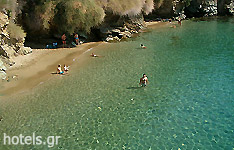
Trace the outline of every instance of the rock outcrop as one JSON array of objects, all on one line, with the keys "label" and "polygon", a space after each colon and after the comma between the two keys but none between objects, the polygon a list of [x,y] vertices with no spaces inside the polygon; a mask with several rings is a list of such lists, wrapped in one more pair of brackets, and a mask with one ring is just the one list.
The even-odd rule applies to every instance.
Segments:
[{"label": "rock outcrop", "polygon": [[228,11],[228,12],[230,15],[234,15],[234,1],[232,1],[234,0],[230,1],[230,3],[226,5],[226,7]]},{"label": "rock outcrop", "polygon": [[7,69],[2,60],[0,58],[0,79],[5,79],[6,77],[6,71]]},{"label": "rock outcrop", "polygon": [[18,54],[23,55],[25,55],[32,52],[31,48],[25,47],[24,48],[24,43],[25,39],[24,38],[20,38],[11,36],[8,30],[10,22],[9,20],[10,20],[9,16],[5,13],[4,12],[0,12],[0,55],[9,58],[11,58]]},{"label": "rock outcrop", "polygon": [[207,16],[224,15],[233,15],[234,13],[234,1],[232,0],[192,0],[189,6],[190,7],[185,8],[185,14],[189,17],[200,17]]},{"label": "rock outcrop", "polygon": [[221,15],[234,15],[234,0],[218,0],[218,14]]},{"label": "rock outcrop", "polygon": [[193,0],[191,1],[189,6],[185,8],[185,14],[189,17],[198,17],[209,16],[213,16],[218,14],[218,4],[217,0]]},{"label": "rock outcrop", "polygon": [[106,20],[100,28],[100,37],[104,40],[108,42],[116,41],[120,41],[123,39],[131,38],[133,35],[137,33],[146,26],[145,25],[144,19],[142,14],[140,14],[140,15],[124,17],[119,17],[118,21],[114,24],[113,23],[109,23],[108,24],[109,20]]},{"label": "rock outcrop", "polygon": [[233,15],[234,13],[234,0],[191,0],[190,2],[185,0],[165,0],[161,1],[159,6],[156,5],[155,8],[151,14],[147,16],[146,17],[147,20],[158,20],[168,18],[176,18],[180,17],[181,19],[185,19],[185,17],[191,18],[192,17],[217,16],[215,15]]},{"label": "rock outcrop", "polygon": [[[8,12],[2,11],[4,12],[0,12],[0,79],[2,79],[6,78],[6,73],[7,67],[5,66],[11,66],[15,64],[14,59],[17,55],[25,55],[32,52],[32,49],[28,47],[24,47],[24,43],[25,39],[24,38],[20,38],[16,36],[11,36],[10,33],[9,29],[10,23],[10,19],[7,13]],[[14,32],[18,32],[18,30],[17,29],[21,27],[19,27],[15,29],[16,31]],[[16,24],[15,26],[17,27]]]}]

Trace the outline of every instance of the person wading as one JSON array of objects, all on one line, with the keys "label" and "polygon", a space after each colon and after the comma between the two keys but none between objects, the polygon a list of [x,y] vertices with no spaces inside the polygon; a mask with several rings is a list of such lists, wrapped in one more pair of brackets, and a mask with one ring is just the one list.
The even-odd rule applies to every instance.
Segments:
[{"label": "person wading", "polygon": [[140,78],[140,83],[138,84],[142,86],[140,87],[146,87],[147,83],[148,83],[148,79],[146,75],[147,74],[143,74],[142,78]]}]

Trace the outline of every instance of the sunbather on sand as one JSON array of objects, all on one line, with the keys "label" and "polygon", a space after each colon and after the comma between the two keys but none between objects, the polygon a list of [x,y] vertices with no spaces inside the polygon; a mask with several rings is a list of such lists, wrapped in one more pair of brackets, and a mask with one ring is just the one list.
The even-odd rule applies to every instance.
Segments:
[{"label": "sunbather on sand", "polygon": [[69,71],[69,67],[71,66],[66,66],[64,63],[64,72],[68,72]]},{"label": "sunbather on sand", "polygon": [[61,65],[58,65],[57,72],[57,74],[64,74],[64,71],[62,71]]}]

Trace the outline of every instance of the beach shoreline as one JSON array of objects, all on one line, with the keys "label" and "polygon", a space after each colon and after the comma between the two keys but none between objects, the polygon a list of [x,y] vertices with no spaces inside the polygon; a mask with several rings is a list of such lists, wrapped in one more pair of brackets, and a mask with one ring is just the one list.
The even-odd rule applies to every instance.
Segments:
[{"label": "beach shoreline", "polygon": [[[86,52],[86,51],[91,49],[100,45],[106,44],[108,43],[101,41],[103,42],[93,42],[85,43],[76,47],[72,48],[45,49],[33,49],[31,54],[28,55],[15,57],[14,61],[17,63],[11,67],[7,70],[7,74],[9,78],[9,82],[5,80],[2,81],[3,88],[0,91],[3,96],[7,96],[16,95],[20,93],[26,92],[49,79],[55,75],[56,69],[58,64],[71,66],[75,62],[74,59],[76,59]],[[165,25],[165,22],[155,21],[151,22],[146,22],[147,28],[156,28]]]},{"label": "beach shoreline", "polygon": [[104,42],[89,42],[91,43],[86,43],[78,46],[74,48],[59,48],[55,50],[49,49],[33,49],[33,53],[25,56],[20,56],[15,58],[16,65],[15,65],[11,67],[7,70],[7,74],[9,78],[9,81],[4,80],[2,81],[3,87],[0,91],[0,93],[4,96],[9,96],[28,91],[28,90],[32,89],[41,83],[45,81],[58,74],[56,74],[56,69],[58,64],[71,66],[75,61],[80,56],[86,51],[99,45],[104,44],[106,43]]}]

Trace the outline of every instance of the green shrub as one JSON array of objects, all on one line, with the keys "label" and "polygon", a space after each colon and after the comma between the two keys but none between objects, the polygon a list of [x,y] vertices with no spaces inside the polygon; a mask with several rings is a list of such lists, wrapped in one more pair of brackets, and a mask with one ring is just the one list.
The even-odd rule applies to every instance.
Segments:
[{"label": "green shrub", "polygon": [[146,0],[143,8],[143,12],[148,15],[151,11],[152,13],[152,11],[154,8],[154,1],[152,0]]},{"label": "green shrub", "polygon": [[55,15],[53,21],[54,24],[57,29],[58,32],[61,33],[67,32],[71,34],[75,32],[80,31],[90,32],[90,29],[95,26],[99,24],[103,21],[105,14],[103,9],[96,4],[94,0],[69,0],[67,1],[62,1],[58,3],[55,9]]},{"label": "green shrub", "polygon": [[17,0],[0,0],[0,11],[3,9],[5,9],[12,13],[11,16],[13,13],[13,17],[15,17],[16,10],[18,5]]},{"label": "green shrub", "polygon": [[7,7],[7,0],[0,0],[0,10]]},{"label": "green shrub", "polygon": [[182,0],[183,3],[185,3],[185,6],[187,7],[191,4],[189,3],[193,0]]},{"label": "green shrub", "polygon": [[159,8],[162,4],[163,4],[164,0],[154,0],[155,5],[155,9]]},{"label": "green shrub", "polygon": [[154,1],[152,0],[117,0],[108,0],[110,1],[104,0],[96,0],[96,1],[100,6],[105,7],[103,8],[107,11],[110,11],[114,13],[122,16],[127,15],[132,16],[140,14],[142,11],[146,13],[147,14],[152,11],[152,10],[154,7]]},{"label": "green shrub", "polygon": [[125,15],[132,16],[137,15],[143,12],[146,14],[150,13],[154,7],[154,0],[93,0],[41,0],[33,1],[33,5],[31,0],[26,0],[26,5],[23,11],[22,19],[27,30],[34,34],[36,33],[46,33],[42,30],[47,31],[58,34],[67,33],[72,34],[72,33],[80,31],[88,33],[94,27],[99,25],[104,19],[105,15],[109,12],[116,14],[114,15],[125,16]]},{"label": "green shrub", "polygon": [[57,4],[53,1],[44,1],[46,2],[41,2],[41,5],[37,5],[35,8],[35,16],[38,16],[40,19],[40,21],[42,28],[47,29],[51,28],[50,27],[50,21],[51,23],[54,16],[54,12],[56,5]]},{"label": "green shrub", "polygon": [[10,21],[9,26],[8,24],[7,31],[9,32],[10,38],[11,40],[24,41],[24,39],[26,36],[26,34],[22,28],[14,23],[13,21]]}]

